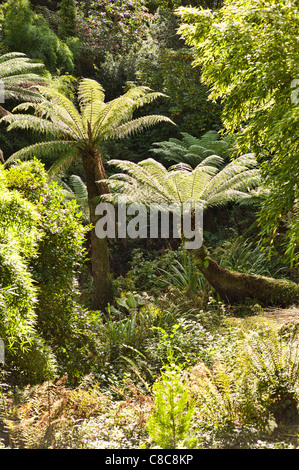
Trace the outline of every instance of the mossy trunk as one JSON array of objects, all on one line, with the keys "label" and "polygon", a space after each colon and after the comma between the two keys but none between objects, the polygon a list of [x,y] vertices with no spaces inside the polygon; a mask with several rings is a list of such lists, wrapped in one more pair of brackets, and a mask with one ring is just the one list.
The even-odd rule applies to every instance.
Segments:
[{"label": "mossy trunk", "polygon": [[200,270],[210,284],[216,291],[223,300],[229,303],[238,303],[243,301],[247,298],[255,299],[264,306],[274,306],[287,307],[293,305],[299,305],[299,285],[285,280],[279,280],[258,275],[253,275],[231,271],[223,268],[210,258],[205,248],[202,247],[197,250],[191,250],[191,256],[197,261],[199,261],[198,265]]},{"label": "mossy trunk", "polygon": [[93,280],[94,296],[94,308],[102,310],[113,300],[112,285],[112,279],[110,269],[110,264],[108,242],[107,238],[98,238],[95,231],[95,226],[99,218],[95,213],[96,206],[99,204],[99,196],[108,193],[110,188],[105,184],[96,182],[106,178],[105,172],[99,152],[95,149],[91,148],[84,152],[83,156],[83,164],[88,195],[90,216],[90,222],[93,227],[90,234],[91,246],[91,263]]}]

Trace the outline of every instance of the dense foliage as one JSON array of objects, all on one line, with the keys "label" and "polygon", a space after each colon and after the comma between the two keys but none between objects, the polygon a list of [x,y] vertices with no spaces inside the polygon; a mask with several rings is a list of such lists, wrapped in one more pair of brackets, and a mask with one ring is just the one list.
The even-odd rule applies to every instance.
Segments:
[{"label": "dense foliage", "polygon": [[[298,7],[296,1],[252,0],[83,0],[5,0],[0,8],[0,448],[176,449],[263,448],[298,448],[299,384],[298,317],[299,310],[298,243],[299,226],[298,199]],[[124,197],[128,211],[123,222],[99,211],[99,202],[111,203],[120,215]],[[163,209],[171,207],[178,211],[165,232],[159,224]],[[98,237],[98,230],[112,228],[110,239]],[[126,237],[121,236],[122,222],[128,223]],[[176,230],[187,219],[187,232]],[[151,230],[152,214],[158,224]],[[201,208],[204,226],[196,211]],[[183,211],[191,206],[191,218]],[[189,246],[193,239],[200,247]]]},{"label": "dense foliage", "polygon": [[74,66],[72,54],[67,45],[61,41],[51,29],[47,22],[41,15],[34,12],[31,8],[28,0],[18,0],[17,2],[13,1],[9,1],[5,4],[3,22],[3,46],[12,51],[23,52],[33,59],[37,59],[43,62],[50,72],[54,72],[58,69],[71,73]]},{"label": "dense foliage", "polygon": [[291,98],[298,74],[298,5],[296,1],[287,2],[267,1],[240,1],[234,2],[233,9],[229,1],[217,13],[210,10],[183,9],[179,11],[183,23],[180,30],[187,43],[195,47],[196,53],[195,63],[202,67],[202,79],[210,88],[210,99],[222,99],[224,107],[222,115],[223,123],[229,133],[237,132],[239,148],[243,152],[249,149],[255,152],[263,163],[262,167],[266,182],[271,192],[268,199],[268,203],[261,212],[260,219],[263,234],[269,240],[273,240],[283,224],[290,234],[285,241],[285,251],[291,263],[298,261],[297,251],[298,243],[298,142],[296,129],[298,128],[298,100]]}]

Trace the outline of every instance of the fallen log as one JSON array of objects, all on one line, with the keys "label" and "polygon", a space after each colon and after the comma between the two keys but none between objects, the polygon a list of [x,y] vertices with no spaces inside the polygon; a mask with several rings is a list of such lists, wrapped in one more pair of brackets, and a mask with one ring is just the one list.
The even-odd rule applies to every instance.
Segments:
[{"label": "fallen log", "polygon": [[263,276],[236,272],[223,268],[210,257],[204,246],[196,250],[190,250],[190,254],[195,261],[201,272],[223,301],[233,304],[243,302],[246,298],[254,299],[263,306],[278,306],[280,307],[299,306],[299,285],[290,281],[271,278]]}]

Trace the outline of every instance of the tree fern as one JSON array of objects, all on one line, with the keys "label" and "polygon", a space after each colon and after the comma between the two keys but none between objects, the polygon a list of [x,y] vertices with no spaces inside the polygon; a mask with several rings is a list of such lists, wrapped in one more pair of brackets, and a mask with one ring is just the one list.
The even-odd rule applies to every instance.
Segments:
[{"label": "tree fern", "polygon": [[[159,123],[164,122],[173,123],[168,117],[154,115],[141,117],[134,120],[133,114],[137,109],[159,97],[164,95],[156,93],[145,87],[133,87],[123,95],[109,102],[104,102],[104,91],[101,85],[92,79],[82,79],[79,84],[78,91],[78,97],[79,107],[77,108],[71,100],[53,88],[40,86],[38,90],[42,99],[37,103],[25,103],[14,109],[12,113],[2,118],[8,125],[8,130],[22,128],[44,133],[50,139],[30,146],[20,150],[14,154],[7,160],[6,165],[19,159],[35,157],[40,158],[52,156],[56,159],[49,172],[53,175],[58,172],[76,158],[80,158],[83,165],[88,196],[90,222],[94,228],[98,219],[95,209],[100,197],[108,190],[108,186],[104,183],[106,176],[101,156],[98,149],[103,140],[125,137]],[[108,302],[112,301],[112,285],[109,264],[109,256],[107,240],[98,238],[93,227],[91,233],[91,261],[93,272],[95,300],[94,304],[95,308],[105,308]],[[29,109],[34,111],[34,115],[23,112]]]}]

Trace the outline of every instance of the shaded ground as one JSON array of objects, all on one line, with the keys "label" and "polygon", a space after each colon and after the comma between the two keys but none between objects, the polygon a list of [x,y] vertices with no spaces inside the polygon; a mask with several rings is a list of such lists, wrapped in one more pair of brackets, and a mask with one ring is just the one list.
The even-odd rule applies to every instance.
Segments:
[{"label": "shaded ground", "polygon": [[295,308],[278,309],[280,308],[269,308],[263,309],[263,314],[260,315],[260,318],[264,318],[267,320],[271,320],[278,323],[283,323],[287,324],[292,323],[299,323],[299,308],[293,307]]}]

